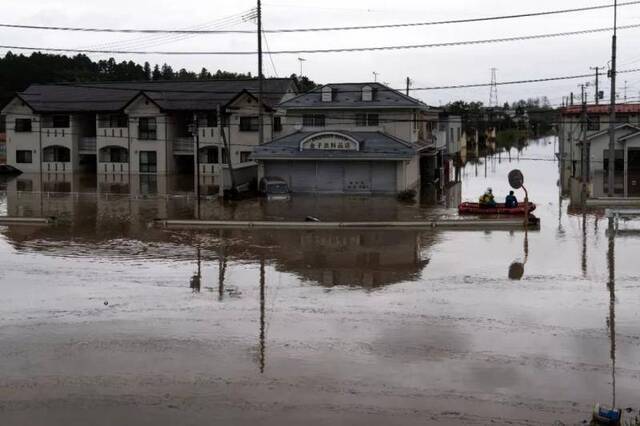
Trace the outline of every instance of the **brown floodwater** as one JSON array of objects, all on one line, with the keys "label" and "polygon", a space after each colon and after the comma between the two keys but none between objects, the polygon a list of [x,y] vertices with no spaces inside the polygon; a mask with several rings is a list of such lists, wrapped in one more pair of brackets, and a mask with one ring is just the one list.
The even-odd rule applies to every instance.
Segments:
[{"label": "brown floodwater", "polygon": [[[110,177],[107,182],[88,177],[21,176],[0,185],[0,216],[57,216],[58,224],[50,227],[0,226],[0,425],[116,425],[304,424],[314,425],[535,424],[577,424],[589,418],[594,402],[637,409],[640,398],[639,235],[631,231],[609,240],[606,219],[599,210],[583,214],[561,197],[552,138],[533,141],[520,152],[502,153],[463,168],[462,182],[451,186],[445,194],[425,193],[421,202],[409,206],[389,197],[294,196],[291,201],[248,200],[226,204],[211,198],[200,203],[200,218],[298,220],[310,215],[326,220],[410,220],[456,215],[454,208],[460,200],[474,199],[490,185],[501,198],[508,192],[507,172],[521,168],[543,226],[536,232],[472,231],[166,231],[149,226],[153,218],[194,218],[195,206],[188,179]],[[513,263],[524,269],[513,275]]]}]

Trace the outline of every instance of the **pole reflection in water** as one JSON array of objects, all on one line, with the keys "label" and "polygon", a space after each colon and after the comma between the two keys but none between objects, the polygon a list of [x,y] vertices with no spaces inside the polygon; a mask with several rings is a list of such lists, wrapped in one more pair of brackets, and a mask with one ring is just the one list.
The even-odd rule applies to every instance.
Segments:
[{"label": "pole reflection in water", "polygon": [[614,228],[614,218],[609,218],[608,229],[608,246],[607,261],[609,276],[608,284],[607,285],[609,292],[609,315],[607,323],[609,331],[610,343],[610,355],[612,366],[612,408],[616,408],[616,343],[615,320],[615,305],[616,301],[615,292],[615,240],[616,234]]},{"label": "pole reflection in water", "polygon": [[197,270],[196,274],[191,277],[190,283],[190,287],[193,293],[200,293],[201,289],[201,249],[199,245],[197,247]]},{"label": "pole reflection in water", "polygon": [[528,230],[525,226],[524,247],[524,257],[523,262],[514,262],[510,265],[508,275],[509,279],[514,280],[520,280],[523,278],[525,271],[525,266],[527,262],[529,253],[528,234]]},{"label": "pole reflection in water", "polygon": [[264,373],[265,367],[265,260],[263,255],[260,258],[260,323],[259,346],[259,360],[260,370],[261,374]]},{"label": "pole reflection in water", "polygon": [[583,237],[582,246],[582,257],[581,266],[583,277],[587,277],[587,260],[588,262],[587,255],[587,223],[586,225],[587,218],[586,211],[583,210],[582,231],[582,239]]},{"label": "pole reflection in water", "polygon": [[224,245],[220,247],[219,254],[218,259],[219,257],[219,278],[218,293],[219,301],[222,301],[224,297],[224,286],[226,270],[227,266],[226,251]]}]

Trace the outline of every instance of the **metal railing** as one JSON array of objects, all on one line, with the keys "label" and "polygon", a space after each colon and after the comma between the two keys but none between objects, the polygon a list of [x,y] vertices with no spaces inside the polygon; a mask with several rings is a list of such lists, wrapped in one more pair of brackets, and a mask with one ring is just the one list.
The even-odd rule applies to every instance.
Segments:
[{"label": "metal railing", "polygon": [[88,151],[95,152],[96,150],[96,137],[83,137],[80,139],[79,146],[79,150],[82,151]]},{"label": "metal railing", "polygon": [[177,137],[173,142],[173,152],[179,152],[194,153],[194,141],[192,137]]}]

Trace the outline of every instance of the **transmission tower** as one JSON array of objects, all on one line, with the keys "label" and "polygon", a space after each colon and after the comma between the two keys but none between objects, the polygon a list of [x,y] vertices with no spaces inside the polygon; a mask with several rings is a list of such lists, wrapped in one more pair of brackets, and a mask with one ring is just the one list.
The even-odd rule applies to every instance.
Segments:
[{"label": "transmission tower", "polygon": [[498,100],[497,74],[496,76],[497,69],[495,68],[491,68],[491,78],[490,93],[489,106],[492,107],[499,107]]}]

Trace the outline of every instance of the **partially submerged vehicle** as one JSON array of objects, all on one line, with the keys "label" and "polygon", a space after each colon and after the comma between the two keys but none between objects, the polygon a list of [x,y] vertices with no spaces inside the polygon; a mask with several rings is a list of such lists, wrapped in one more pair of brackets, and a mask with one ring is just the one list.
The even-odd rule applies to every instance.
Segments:
[{"label": "partially submerged vehicle", "polygon": [[[499,203],[494,207],[483,206],[479,203],[475,202],[463,202],[458,207],[459,214],[489,215],[525,215],[525,204],[521,203],[516,207],[506,207],[504,203]],[[528,209],[529,213],[533,212],[537,207],[534,203],[528,202]]]},{"label": "partially submerged vehicle", "polygon": [[261,195],[266,197],[269,200],[286,200],[290,199],[290,191],[287,182],[283,179],[279,177],[264,177],[260,180],[259,187],[259,191]]}]

